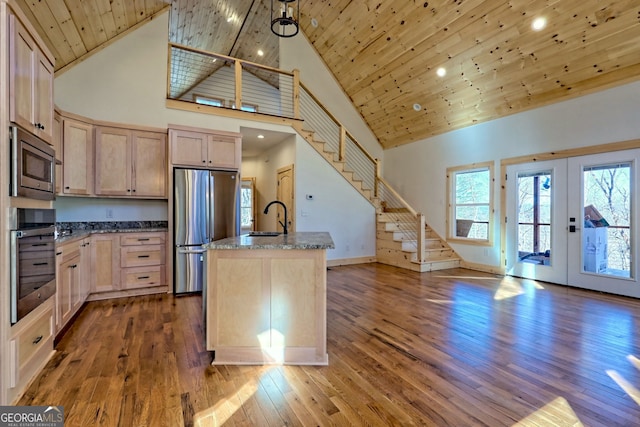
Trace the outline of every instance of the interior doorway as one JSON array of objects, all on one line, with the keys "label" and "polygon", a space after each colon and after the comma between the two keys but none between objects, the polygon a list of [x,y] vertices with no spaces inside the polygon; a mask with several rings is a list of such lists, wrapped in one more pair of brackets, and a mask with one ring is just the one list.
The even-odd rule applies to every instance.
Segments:
[{"label": "interior doorway", "polygon": [[241,181],[241,234],[243,234],[257,230],[256,202],[256,179],[253,177],[243,177]]},{"label": "interior doorway", "polygon": [[[287,219],[288,223],[287,227],[289,232],[295,232],[295,202],[294,193],[295,189],[294,180],[294,165],[292,164],[277,170],[277,199],[285,204],[288,211],[288,215]],[[277,221],[284,221],[284,212],[281,206],[277,204]]]}]

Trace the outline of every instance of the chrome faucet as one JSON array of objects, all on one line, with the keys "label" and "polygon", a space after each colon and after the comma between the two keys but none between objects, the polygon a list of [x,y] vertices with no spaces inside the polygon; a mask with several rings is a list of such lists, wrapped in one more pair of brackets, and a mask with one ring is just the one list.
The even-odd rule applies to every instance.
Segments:
[{"label": "chrome faucet", "polygon": [[282,206],[284,211],[284,224],[282,221],[278,221],[282,226],[284,230],[283,234],[287,235],[288,233],[288,225],[287,227],[288,221],[287,208],[285,204],[278,200],[274,200],[276,201],[271,201],[265,208],[263,213],[267,215],[269,207],[273,204],[278,204]]}]

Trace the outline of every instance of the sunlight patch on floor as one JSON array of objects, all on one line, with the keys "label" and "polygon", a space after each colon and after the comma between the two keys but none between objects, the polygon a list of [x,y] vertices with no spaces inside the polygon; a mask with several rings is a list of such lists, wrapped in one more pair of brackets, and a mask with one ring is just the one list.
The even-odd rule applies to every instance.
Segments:
[{"label": "sunlight patch on floor", "polygon": [[545,288],[537,282],[529,280],[523,281],[526,279],[518,279],[507,276],[502,279],[498,288],[494,296],[494,300],[502,300],[514,297],[526,293],[528,285],[530,285],[539,290],[543,290]]},{"label": "sunlight patch on floor", "polygon": [[194,414],[194,427],[212,427],[223,426],[231,417],[239,409],[254,395],[258,387],[257,383],[247,383],[237,391],[218,402],[215,406]]},{"label": "sunlight patch on floor", "polygon": [[512,426],[515,427],[536,427],[543,426],[566,427],[578,427],[583,425],[571,407],[568,401],[562,397],[557,398]]},{"label": "sunlight patch on floor", "polygon": [[606,372],[618,385],[621,388],[640,406],[640,390],[632,384],[616,371],[614,370],[606,370]]}]

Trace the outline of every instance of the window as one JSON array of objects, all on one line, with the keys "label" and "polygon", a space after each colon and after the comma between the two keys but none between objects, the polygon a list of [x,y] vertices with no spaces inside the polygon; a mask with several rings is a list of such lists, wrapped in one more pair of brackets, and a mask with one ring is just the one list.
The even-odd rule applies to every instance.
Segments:
[{"label": "window", "polygon": [[[252,112],[258,112],[258,105],[254,104],[244,103],[242,103],[241,111]],[[236,109],[235,102],[230,101],[233,109]]]},{"label": "window", "polygon": [[481,244],[491,244],[493,225],[492,211],[493,195],[493,163],[485,163],[484,164],[452,168],[447,169],[447,179],[449,204],[447,239],[458,239]]},{"label": "window", "polygon": [[251,177],[249,178],[242,178],[241,185],[241,231],[244,232],[254,231],[256,229],[255,216],[255,178]]},{"label": "window", "polygon": [[194,94],[193,96],[194,102],[200,104],[218,107],[224,107],[225,103],[223,99],[220,99],[206,96],[198,95]]}]

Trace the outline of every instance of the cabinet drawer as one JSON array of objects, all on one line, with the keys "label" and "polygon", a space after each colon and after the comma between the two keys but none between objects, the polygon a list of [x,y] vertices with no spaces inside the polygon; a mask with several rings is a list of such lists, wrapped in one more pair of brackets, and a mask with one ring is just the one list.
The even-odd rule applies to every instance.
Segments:
[{"label": "cabinet drawer", "polygon": [[134,234],[124,235],[120,237],[120,242],[121,246],[140,245],[159,245],[164,244],[165,240],[165,233],[149,233],[147,234]]},{"label": "cabinet drawer", "polygon": [[121,267],[125,268],[128,267],[132,267],[156,265],[160,265],[165,263],[164,260],[165,256],[164,251],[164,246],[158,245],[149,245],[147,246],[129,246],[121,247]]},{"label": "cabinet drawer", "polygon": [[122,289],[131,289],[147,287],[164,285],[164,275],[165,269],[163,265],[157,265],[157,266],[129,268],[122,270],[122,278],[121,276]]},{"label": "cabinet drawer", "polygon": [[50,309],[31,324],[21,331],[17,339],[17,364],[21,372],[24,367],[32,358],[39,351],[52,335],[52,317]]}]

